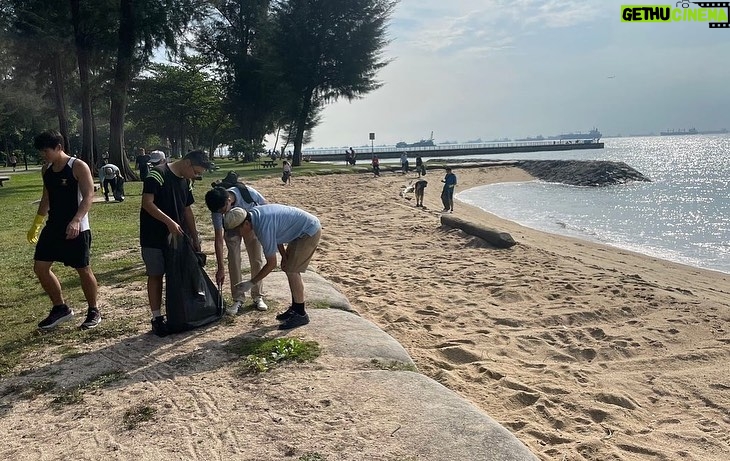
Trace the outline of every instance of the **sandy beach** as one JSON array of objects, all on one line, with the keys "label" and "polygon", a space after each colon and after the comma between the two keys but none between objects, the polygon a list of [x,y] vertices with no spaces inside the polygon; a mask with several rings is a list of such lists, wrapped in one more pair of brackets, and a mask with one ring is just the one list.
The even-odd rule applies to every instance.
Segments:
[{"label": "sandy beach", "polygon": [[[543,461],[670,460],[723,461],[730,459],[730,276],[672,263],[605,246],[534,231],[456,202],[454,216],[510,233],[519,244],[509,249],[494,249],[481,240],[440,224],[442,170],[429,170],[424,209],[415,207],[415,198],[400,193],[416,176],[387,173],[376,179],[370,174],[342,174],[301,177],[295,169],[291,187],[275,177],[251,183],[271,201],[298,206],[320,217],[324,235],[310,267],[341,289],[357,312],[394,337],[407,350],[421,372],[452,389],[503,425]],[[96,336],[67,348],[61,341],[27,357],[18,375],[3,383],[17,390],[2,399],[0,456],[4,459],[299,460],[425,460],[399,448],[385,410],[373,401],[361,406],[351,404],[359,391],[353,386],[350,395],[331,393],[331,382],[348,378],[331,360],[295,365],[258,376],[241,378],[236,372],[236,357],[224,350],[228,342],[247,335],[262,335],[275,329],[276,302],[268,312],[248,311],[197,331],[160,339],[150,335],[141,260],[129,273],[140,275],[134,281],[111,284],[100,278],[100,297],[108,325],[127,319],[136,331]],[[457,191],[494,182],[531,180],[529,175],[513,165],[454,170],[458,178]],[[51,380],[66,391],[110,374],[119,376],[107,386],[85,386],[84,404],[54,404],[54,391],[28,399],[21,394]],[[195,205],[206,252],[213,257],[212,230],[202,200]],[[126,412],[147,407],[158,413],[132,431],[123,427]],[[361,413],[386,415],[365,429],[356,426]],[[137,247],[119,251],[138,255]],[[312,379],[328,373],[325,383]]]},{"label": "sandy beach", "polygon": [[[457,202],[453,215],[510,233],[519,244],[510,249],[496,249],[458,230],[440,227],[442,169],[428,173],[424,211],[399,193],[415,177],[389,173],[377,179],[367,174],[295,177],[291,188],[271,179],[254,184],[273,201],[304,207],[321,218],[324,238],[313,264],[320,274],[338,284],[358,312],[396,338],[409,352],[423,373],[463,395],[505,426],[541,458],[558,460],[663,459],[721,460],[730,459],[730,330],[730,275],[688,267],[610,247],[534,231]],[[530,176],[514,166],[456,170],[460,190],[495,182],[531,180]]]}]

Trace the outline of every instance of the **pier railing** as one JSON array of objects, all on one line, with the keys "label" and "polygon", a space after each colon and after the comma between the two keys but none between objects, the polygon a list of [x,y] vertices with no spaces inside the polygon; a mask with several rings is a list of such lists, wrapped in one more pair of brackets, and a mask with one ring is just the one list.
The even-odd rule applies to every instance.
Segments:
[{"label": "pier railing", "polygon": [[[370,158],[373,154],[381,158],[397,158],[405,151],[411,159],[418,154],[424,157],[450,156],[479,154],[525,152],[603,148],[604,144],[595,140],[543,140],[541,141],[520,141],[476,143],[444,144],[432,146],[398,148],[394,146],[361,146],[355,149],[358,158]],[[349,148],[312,148],[304,149],[302,153],[305,158],[309,157],[313,160],[344,160]]]}]

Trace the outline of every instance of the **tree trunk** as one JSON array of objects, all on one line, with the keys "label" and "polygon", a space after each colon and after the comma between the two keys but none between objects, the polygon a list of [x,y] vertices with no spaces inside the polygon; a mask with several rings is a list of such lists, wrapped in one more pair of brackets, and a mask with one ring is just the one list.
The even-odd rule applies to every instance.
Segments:
[{"label": "tree trunk", "polygon": [[305,95],[301,110],[297,121],[296,134],[294,142],[294,151],[292,161],[292,166],[300,166],[302,162],[302,147],[304,135],[306,130],[307,122],[311,105],[313,90],[308,90]]},{"label": "tree trunk", "polygon": [[124,152],[124,125],[127,102],[127,92],[132,76],[133,55],[136,44],[135,38],[137,26],[134,14],[134,0],[120,0],[119,46],[117,52],[117,60],[113,85],[112,86],[110,116],[110,137],[109,146],[110,162],[118,166],[122,175],[128,180],[134,179],[135,175]]},{"label": "tree trunk", "polygon": [[60,53],[56,53],[53,58],[52,72],[52,83],[54,90],[54,101],[59,123],[59,130],[64,139],[64,151],[70,155],[71,150],[69,136],[69,125],[66,107],[64,81],[64,77],[61,65],[61,61],[62,57]]},{"label": "tree trunk", "polygon": [[91,99],[89,85],[89,60],[88,51],[86,43],[86,35],[81,28],[80,5],[80,0],[70,0],[72,19],[79,72],[81,91],[82,138],[82,146],[80,158],[89,165],[93,165],[93,128],[91,106]]}]

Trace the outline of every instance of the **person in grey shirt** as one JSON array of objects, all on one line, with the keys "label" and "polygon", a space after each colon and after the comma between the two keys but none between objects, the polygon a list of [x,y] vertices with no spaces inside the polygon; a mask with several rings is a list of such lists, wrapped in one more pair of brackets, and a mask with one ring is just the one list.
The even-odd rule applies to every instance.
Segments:
[{"label": "person in grey shirt", "polygon": [[116,165],[112,164],[106,159],[104,159],[103,163],[99,169],[99,179],[102,186],[105,199],[105,201],[109,201],[109,186],[111,186],[112,194],[116,191],[117,185],[117,179],[120,174],[120,170]]}]

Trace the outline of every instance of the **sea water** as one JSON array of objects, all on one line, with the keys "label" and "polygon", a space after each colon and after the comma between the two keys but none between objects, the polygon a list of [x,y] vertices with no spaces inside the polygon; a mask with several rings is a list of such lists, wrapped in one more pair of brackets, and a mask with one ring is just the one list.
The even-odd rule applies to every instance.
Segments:
[{"label": "sea water", "polygon": [[624,162],[650,178],[652,182],[639,182],[603,187],[581,187],[537,181],[493,184],[457,192],[458,199],[501,217],[538,230],[594,241],[664,259],[703,268],[730,273],[730,135],[687,135],[679,136],[619,138],[604,139],[605,149],[471,156],[463,158],[561,160],[603,160]]}]

